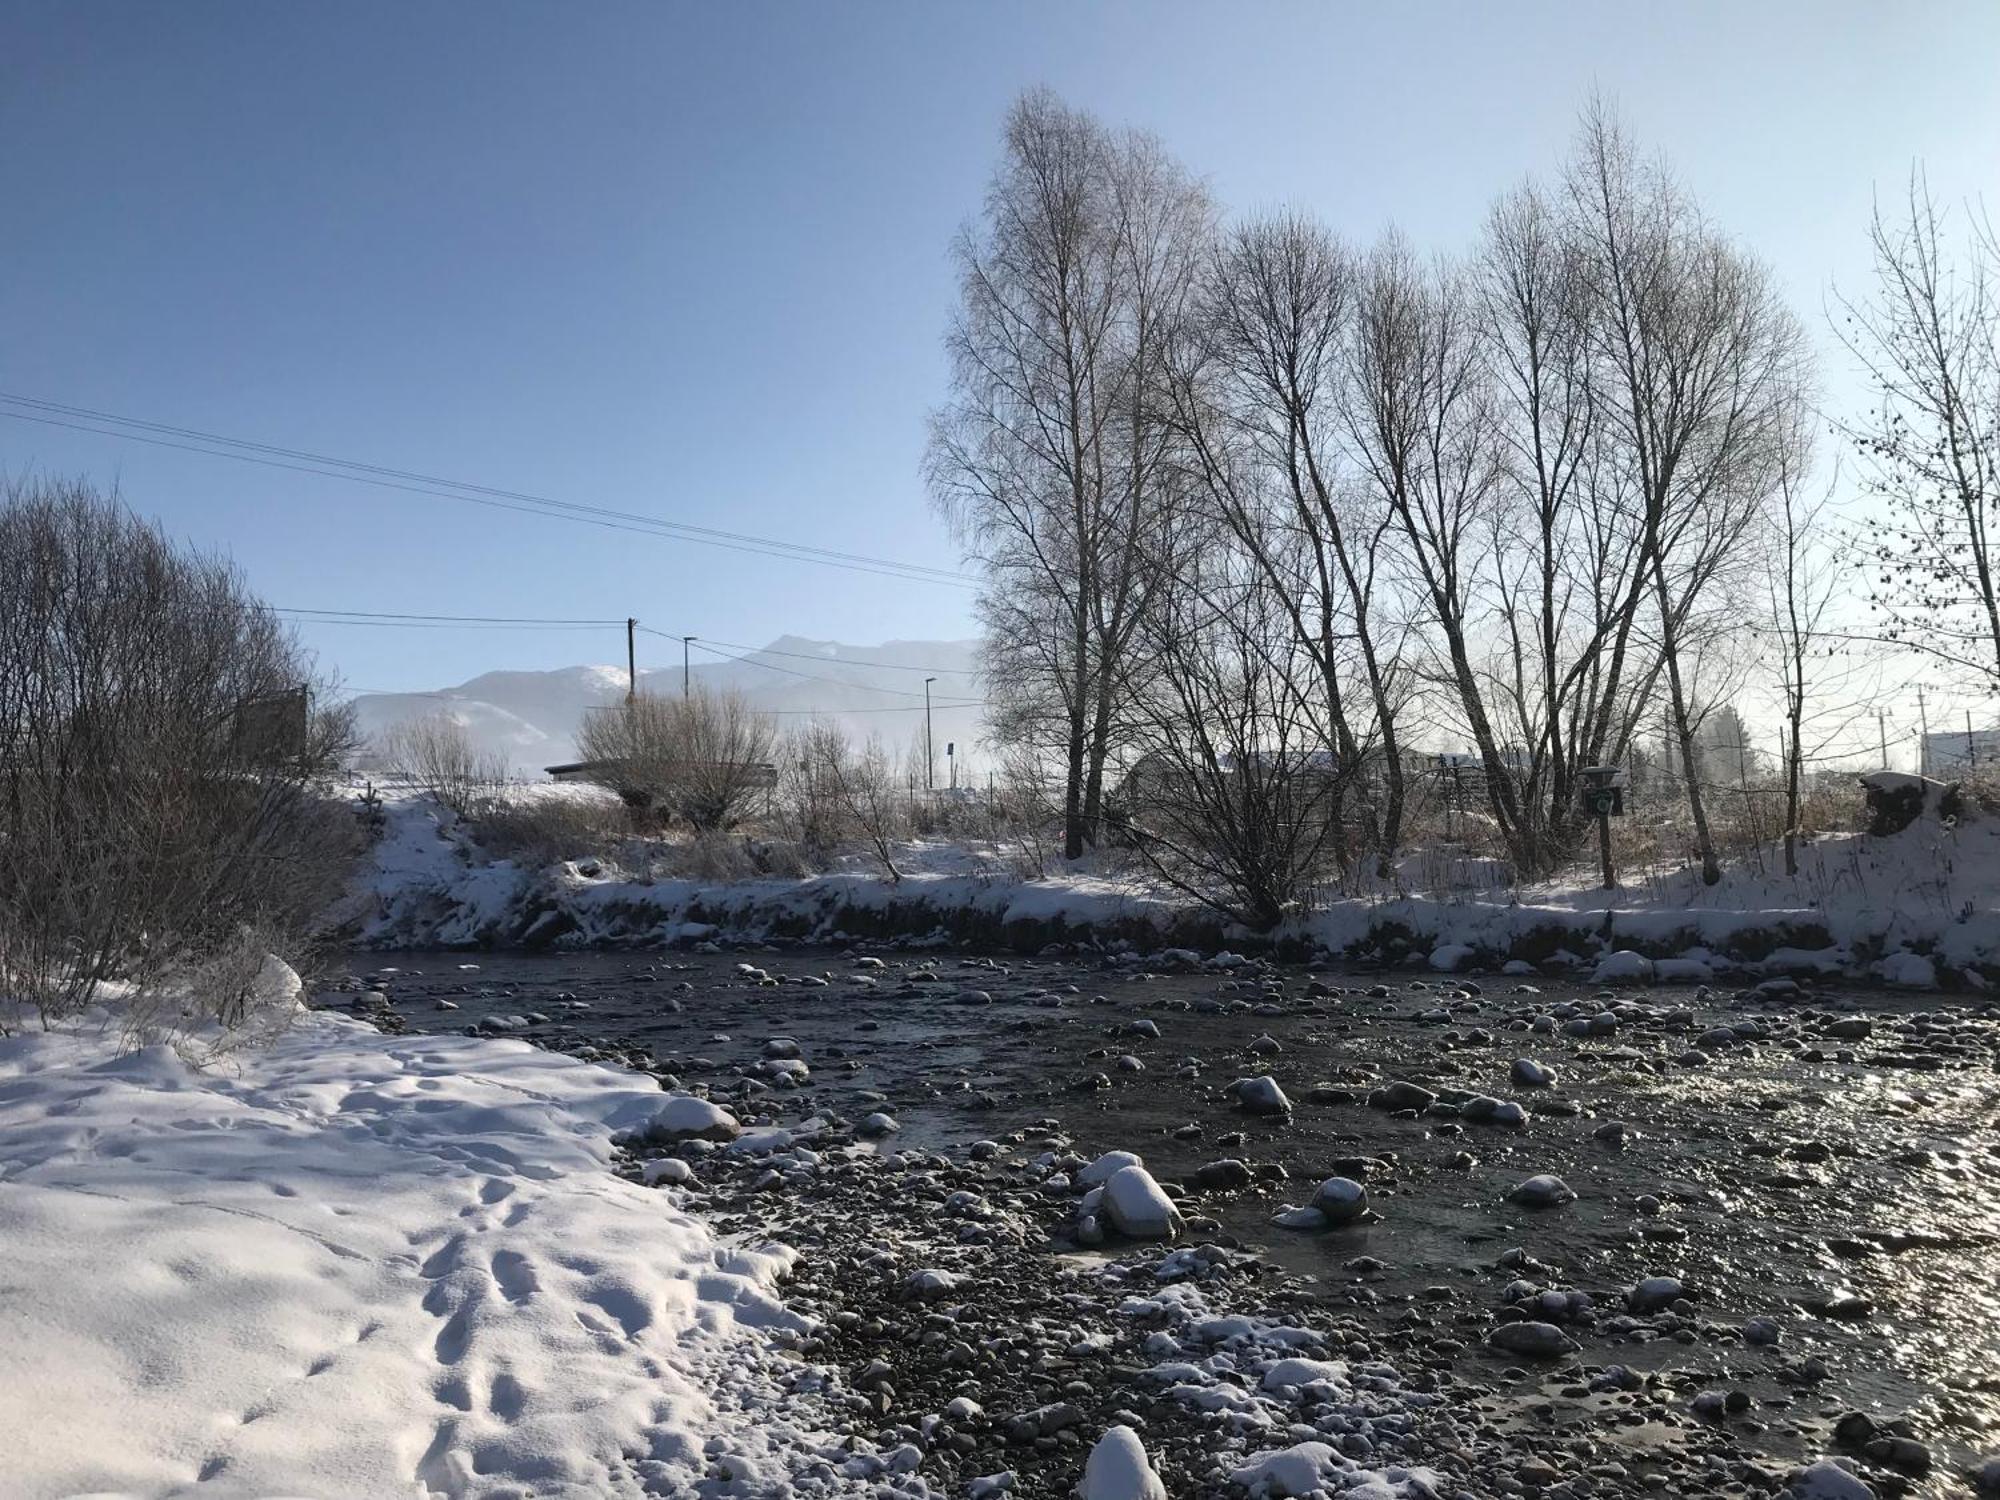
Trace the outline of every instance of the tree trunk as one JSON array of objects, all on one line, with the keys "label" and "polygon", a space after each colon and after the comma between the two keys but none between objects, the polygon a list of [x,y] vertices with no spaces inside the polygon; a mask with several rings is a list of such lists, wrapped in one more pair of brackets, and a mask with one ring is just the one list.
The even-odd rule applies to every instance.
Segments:
[{"label": "tree trunk", "polygon": [[1669,680],[1669,695],[1675,737],[1680,749],[1690,810],[1702,867],[1703,884],[1712,886],[1720,881],[1720,869],[1710,830],[1701,787],[1701,769],[1681,673],[1664,570],[1656,557],[1654,563],[1655,588],[1661,615],[1663,656]]}]

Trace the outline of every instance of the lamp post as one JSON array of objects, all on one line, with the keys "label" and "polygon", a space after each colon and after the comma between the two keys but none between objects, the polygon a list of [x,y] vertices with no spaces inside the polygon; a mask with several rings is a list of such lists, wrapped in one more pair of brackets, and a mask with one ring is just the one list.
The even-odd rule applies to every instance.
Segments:
[{"label": "lamp post", "polygon": [[932,731],[931,693],[930,686],[937,678],[928,676],[924,680],[925,697],[926,731],[926,791],[934,790],[934,755]]}]

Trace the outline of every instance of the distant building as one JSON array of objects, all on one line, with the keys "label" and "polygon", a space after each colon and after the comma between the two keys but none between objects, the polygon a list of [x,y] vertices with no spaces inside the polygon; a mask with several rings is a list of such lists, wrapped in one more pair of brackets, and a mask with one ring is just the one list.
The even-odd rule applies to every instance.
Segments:
[{"label": "distant building", "polygon": [[1968,729],[1933,732],[1922,736],[1920,774],[1941,779],[1964,775],[1984,767],[1993,770],[2000,770],[2000,728]]}]

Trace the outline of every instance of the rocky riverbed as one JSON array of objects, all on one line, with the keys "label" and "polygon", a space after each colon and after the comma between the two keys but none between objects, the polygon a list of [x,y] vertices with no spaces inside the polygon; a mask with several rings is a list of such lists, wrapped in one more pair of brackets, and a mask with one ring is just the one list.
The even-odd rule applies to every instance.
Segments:
[{"label": "rocky riverbed", "polygon": [[1107,1428],[1136,1432],[1167,1494],[1441,1496],[1972,1495],[2000,1420],[2000,1009],[1778,983],[1752,991],[1600,990],[1559,980],[1340,973],[1189,956],[1011,960],[886,949],[870,953],[763,949],[688,955],[367,956],[325,1001],[412,1030],[477,1028],[644,1069],[724,1110],[729,1124],[632,1141],[626,1171],[685,1196],[727,1232],[788,1242],[801,1253],[790,1298],[822,1323],[800,1391],[851,1444],[850,1473],[921,1476],[942,1495],[1068,1496]]}]

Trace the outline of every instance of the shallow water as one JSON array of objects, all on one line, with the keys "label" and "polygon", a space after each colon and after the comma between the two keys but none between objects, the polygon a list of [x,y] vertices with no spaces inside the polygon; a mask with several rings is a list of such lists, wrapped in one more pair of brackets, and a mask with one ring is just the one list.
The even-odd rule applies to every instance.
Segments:
[{"label": "shallow water", "polygon": [[[1310,971],[1330,987],[1391,986],[1388,998],[1306,996],[1307,970],[1273,969],[1280,991],[1210,973],[1147,976],[1082,964],[885,953],[875,990],[854,989],[852,961],[837,953],[794,950],[698,955],[356,955],[351,973],[372,976],[413,1029],[464,1029],[490,1017],[545,1016],[514,1033],[556,1047],[646,1048],[657,1071],[732,1092],[774,1035],[796,1038],[813,1071],[810,1086],[763,1101],[789,1118],[828,1108],[850,1119],[886,1107],[904,1127],[894,1145],[949,1150],[1053,1116],[1083,1151],[1139,1150],[1157,1176],[1173,1180],[1220,1156],[1284,1165],[1290,1179],[1193,1201],[1229,1235],[1321,1283],[1328,1299],[1392,1325],[1419,1312],[1446,1333],[1465,1316],[1466,1361],[1502,1368],[1478,1343],[1512,1273],[1494,1270],[1500,1252],[1518,1246],[1552,1269],[1530,1279],[1589,1291],[1603,1309],[1643,1275],[1675,1274],[1695,1289],[1703,1318],[1732,1325],[1763,1314],[1784,1325],[1782,1346],[1622,1340],[1576,1328],[1586,1364],[1688,1372],[1692,1388],[1745,1389],[1758,1403],[1740,1423],[1745,1447],[1786,1459],[1825,1449],[1825,1424],[1845,1409],[1910,1416],[1941,1464],[1912,1494],[1963,1494],[1956,1467],[2000,1446],[2000,1029],[1990,1008],[1847,989],[1738,1008],[1664,988],[1630,996],[1655,1014],[1604,1038],[1531,1035],[1508,1026],[1568,1001],[1598,1011],[1591,987],[1539,979],[1531,996],[1494,977],[1446,1023],[1418,1021],[1452,985],[1447,978]],[[1535,1114],[1521,1132],[1305,1099],[1316,1081],[1365,1093],[1389,1079],[1521,1099]],[[1381,1222],[1322,1234],[1281,1232],[1269,1220],[1280,1205],[1305,1201],[1342,1158],[1394,1158],[1368,1182]],[[1231,1078],[1270,1071],[1297,1106],[1289,1121],[1248,1118],[1217,1094]],[[1675,1062],[1708,1026],[1763,1021],[1779,1036],[1718,1051],[1698,1070]],[[1530,1212],[1505,1201],[1514,1183],[1541,1171],[1561,1175],[1580,1196],[1564,1208]],[[1523,1421],[1537,1400],[1570,1417],[1600,1402],[1561,1381],[1517,1389]],[[1875,1018],[1875,1036],[1855,1043],[1822,1039],[1824,1018],[1853,1011]],[[1522,1055],[1557,1068],[1558,1088],[1513,1090],[1508,1065]],[[1842,1321],[1807,1310],[1844,1291],[1874,1304],[1865,1321]],[[1833,1369],[1823,1386],[1784,1384],[1775,1371],[1813,1354]],[[830,987],[762,986],[736,972],[746,959],[779,977],[824,976]],[[1640,1457],[1653,1435],[1605,1416],[1604,1440]],[[1622,1150],[1592,1137],[1614,1119],[1633,1131]],[[1389,1267],[1365,1279],[1345,1267],[1365,1255]],[[1159,1024],[1158,1040],[1123,1032],[1141,1016]],[[1283,1050],[1261,1058],[1245,1049],[1266,1034]],[[1661,1024],[1677,1008],[1695,1009],[1692,1027]],[[1119,1071],[1116,1054],[1139,1057],[1144,1072]],[[1656,1215],[1638,1211],[1642,1194],[1662,1200]]]}]

